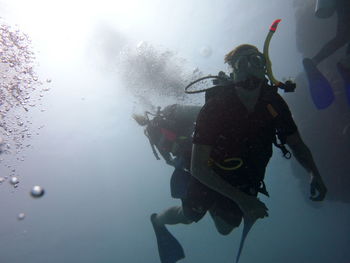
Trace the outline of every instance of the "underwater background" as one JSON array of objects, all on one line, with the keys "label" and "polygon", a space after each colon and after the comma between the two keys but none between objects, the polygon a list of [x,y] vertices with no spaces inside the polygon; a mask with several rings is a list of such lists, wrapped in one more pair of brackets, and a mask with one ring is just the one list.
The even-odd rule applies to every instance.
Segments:
[{"label": "underwater background", "polygon": [[[341,80],[334,69],[335,63],[345,55],[345,48],[341,49],[320,65],[335,87],[335,102],[326,110],[317,110],[311,100],[302,64],[303,57],[313,56],[334,33],[336,21],[334,17],[322,20],[314,16],[315,0],[246,0],[200,0],[171,0],[88,1],[0,0],[1,33],[0,54],[1,59],[0,110],[0,263],[32,263],[159,262],[156,240],[149,218],[151,214],[181,202],[171,198],[169,184],[172,167],[156,160],[141,127],[132,119],[131,115],[175,103],[203,105],[204,95],[184,95],[183,88],[195,77],[229,70],[222,60],[225,54],[238,44],[249,43],[261,49],[270,24],[277,18],[283,19],[271,42],[270,53],[274,74],[278,79],[291,78],[297,83],[296,93],[282,95],[288,103],[304,140],[311,150],[329,191],[325,201],[321,203],[312,203],[309,199],[308,175],[295,160],[285,160],[276,149],[267,171],[265,179],[271,198],[259,197],[269,207],[269,217],[257,222],[248,236],[240,262],[350,263],[350,168],[350,114]],[[168,227],[184,247],[186,258],[181,261],[185,263],[234,262],[238,248],[242,227],[227,236],[218,235],[210,217],[206,217],[198,223]],[[45,194],[40,198],[34,198],[29,194],[34,184],[45,188]],[[12,181],[15,176],[19,182]]]}]

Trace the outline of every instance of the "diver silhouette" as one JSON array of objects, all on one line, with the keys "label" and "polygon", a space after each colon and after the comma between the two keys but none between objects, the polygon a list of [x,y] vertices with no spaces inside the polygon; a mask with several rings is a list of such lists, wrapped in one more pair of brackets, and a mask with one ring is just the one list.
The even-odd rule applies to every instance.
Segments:
[{"label": "diver silhouette", "polygon": [[327,18],[331,16],[335,13],[337,14],[337,27],[335,36],[323,46],[315,56],[311,58],[305,58],[303,62],[306,73],[308,77],[311,95],[315,105],[319,109],[323,109],[328,107],[334,101],[334,96],[332,88],[329,82],[317,68],[318,64],[333,54],[339,49],[348,44],[348,46],[345,58],[338,62],[337,68],[345,83],[346,95],[350,105],[350,26],[350,0],[318,0],[317,2],[315,15],[319,18]]}]

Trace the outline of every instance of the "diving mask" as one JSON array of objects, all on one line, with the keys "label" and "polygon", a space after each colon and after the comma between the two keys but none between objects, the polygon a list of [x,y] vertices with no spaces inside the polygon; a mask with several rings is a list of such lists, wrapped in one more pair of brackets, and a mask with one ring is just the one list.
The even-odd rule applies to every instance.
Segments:
[{"label": "diving mask", "polygon": [[236,55],[232,59],[229,64],[232,66],[233,70],[232,76],[235,83],[245,82],[250,78],[261,80],[265,79],[266,69],[266,60],[264,55],[254,49],[246,50],[240,52]]}]

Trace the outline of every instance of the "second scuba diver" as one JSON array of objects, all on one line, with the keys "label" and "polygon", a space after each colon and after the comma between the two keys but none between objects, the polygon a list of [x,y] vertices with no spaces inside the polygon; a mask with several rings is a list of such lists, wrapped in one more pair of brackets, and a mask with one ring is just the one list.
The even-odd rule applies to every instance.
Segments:
[{"label": "second scuba diver", "polygon": [[[201,107],[195,106],[174,104],[166,107],[161,111],[159,106],[156,114],[152,114],[148,112],[143,115],[134,114],[133,117],[140,126],[145,126],[144,132],[149,140],[153,153],[158,160],[160,160],[157,150],[167,163],[175,168],[171,178],[170,185],[171,195],[173,198],[184,199],[187,193],[190,180],[191,180],[190,170],[190,166],[192,146],[192,137],[194,129],[194,124]],[[154,219],[155,214],[151,216],[153,226],[158,240],[159,252],[162,263],[167,262],[167,263],[174,262],[185,257],[182,247],[179,243],[168,231],[164,226],[155,225]],[[179,208],[175,206],[167,211],[170,222],[172,217],[171,213],[177,213]],[[153,119],[149,119],[148,115],[153,115]]]},{"label": "second scuba diver", "polygon": [[[157,152],[158,151],[167,164],[175,168],[171,178],[171,195],[175,198],[181,198],[186,192],[189,179],[190,164],[192,147],[192,136],[194,129],[194,123],[201,108],[200,106],[188,105],[173,104],[168,106],[166,106],[162,111],[159,106],[157,112],[154,114],[147,112],[143,115],[134,114],[133,117],[140,126],[145,126],[144,132],[149,140],[153,153],[158,161],[160,158]],[[153,119],[149,119],[149,115],[153,115]]]}]

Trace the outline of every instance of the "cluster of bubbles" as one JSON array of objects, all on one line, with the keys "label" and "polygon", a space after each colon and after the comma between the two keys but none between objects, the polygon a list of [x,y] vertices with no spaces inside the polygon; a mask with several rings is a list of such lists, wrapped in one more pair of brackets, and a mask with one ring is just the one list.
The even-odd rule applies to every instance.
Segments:
[{"label": "cluster of bubbles", "polygon": [[[36,60],[31,44],[31,40],[27,35],[17,28],[9,25],[0,18],[0,163],[1,167],[9,170],[8,174],[0,176],[0,185],[6,181],[16,189],[20,182],[19,176],[12,164],[6,164],[3,157],[8,154],[14,154],[18,161],[23,161],[25,157],[22,150],[32,146],[28,143],[31,137],[39,133],[33,131],[32,124],[28,113],[31,108],[36,108],[41,105],[40,102],[45,92],[49,90],[39,78],[35,70]],[[30,193],[32,197],[40,197],[44,194],[44,190],[39,186],[34,186]],[[24,219],[25,215],[22,213],[17,216],[19,220]],[[50,83],[51,79],[47,79],[45,83]],[[38,129],[45,127],[41,126]]]},{"label": "cluster of bubbles", "polygon": [[117,68],[120,75],[128,90],[135,96],[139,98],[143,101],[147,101],[151,98],[172,98],[177,101],[188,101],[188,96],[183,92],[186,85],[195,79],[201,76],[203,74],[197,68],[189,70],[185,60],[179,57],[173,52],[169,50],[160,48],[156,48],[147,42],[142,41],[134,48],[129,46],[122,51],[119,57],[119,63]]},{"label": "cluster of bubbles", "polygon": [[[93,65],[97,66],[105,72],[111,71],[121,80],[124,87],[135,99],[135,104],[145,109],[153,111],[159,104],[165,105],[171,103],[190,103],[196,100],[193,96],[189,96],[183,91],[187,84],[202,76],[202,72],[196,68],[189,66],[187,61],[179,56],[177,53],[161,46],[156,46],[148,42],[144,41],[136,43],[125,35],[109,25],[104,23],[99,23],[89,42],[89,58],[93,60]],[[212,50],[210,46],[206,45],[198,49],[198,55],[207,58],[211,56]]]},{"label": "cluster of bubbles", "polygon": [[47,91],[48,87],[39,89],[43,84],[35,71],[35,56],[31,46],[31,41],[29,37],[18,29],[6,24],[0,17],[0,153],[18,153],[23,149],[31,145],[23,143],[32,136],[30,129],[31,122],[28,118],[27,112],[31,108],[36,106],[43,96],[43,92]]}]

